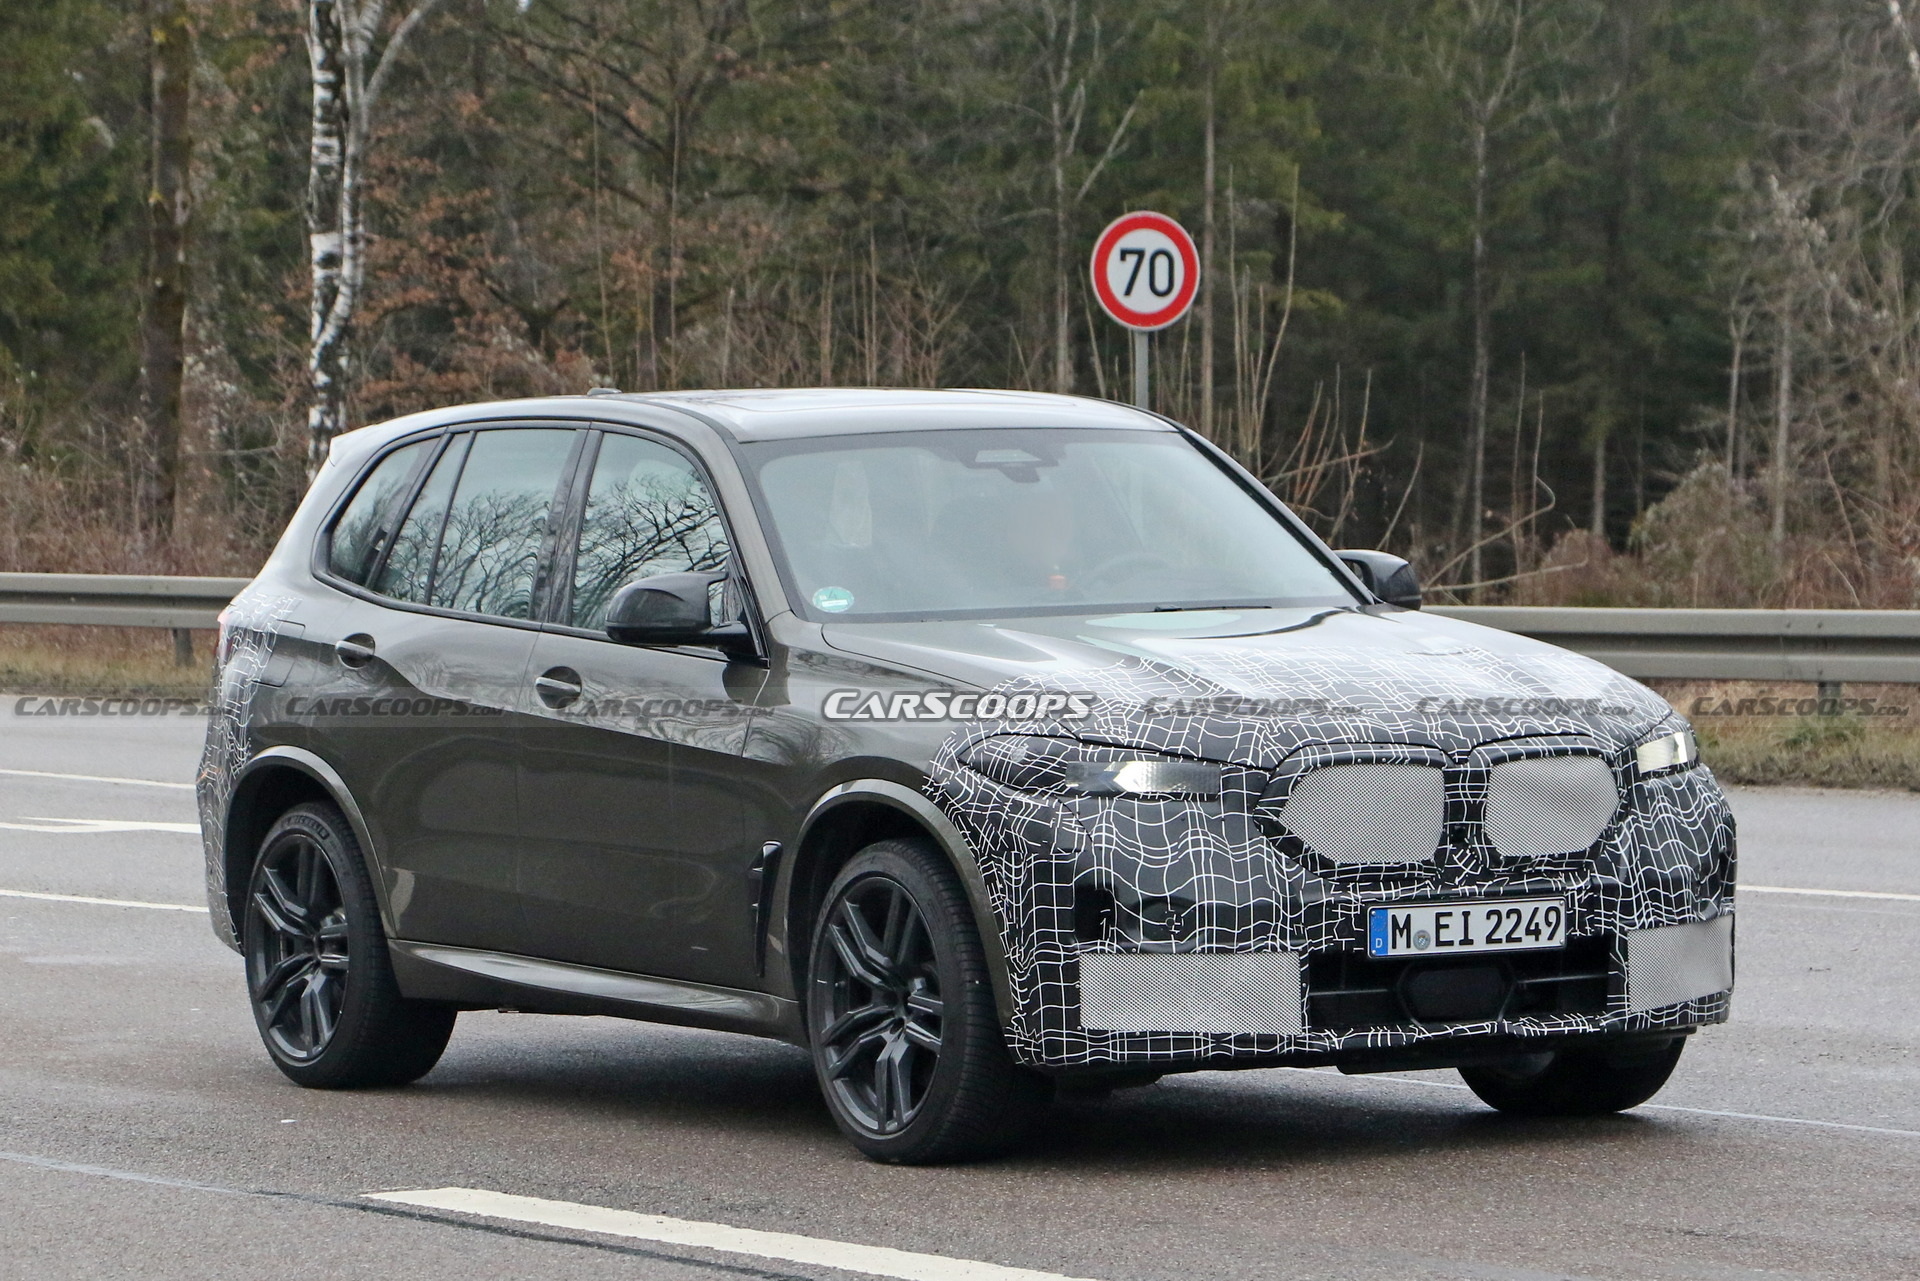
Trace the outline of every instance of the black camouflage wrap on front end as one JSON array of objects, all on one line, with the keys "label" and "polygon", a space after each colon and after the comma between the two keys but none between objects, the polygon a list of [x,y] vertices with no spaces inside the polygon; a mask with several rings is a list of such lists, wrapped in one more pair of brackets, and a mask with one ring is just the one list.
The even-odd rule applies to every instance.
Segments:
[{"label": "black camouflage wrap on front end", "polygon": [[[1098,696],[1094,715],[1080,722],[973,724],[950,737],[932,764],[927,790],[972,843],[998,920],[1015,1006],[1008,1036],[1017,1058],[1054,1068],[1381,1051],[1454,1039],[1682,1029],[1726,1019],[1729,993],[1633,1013],[1617,980],[1601,1014],[1536,1015],[1493,1022],[1378,1026],[1287,1035],[1113,1032],[1081,1027],[1077,958],[1096,951],[1364,953],[1367,908],[1396,901],[1529,894],[1567,896],[1570,940],[1610,938],[1610,969],[1623,976],[1626,932],[1702,921],[1733,912],[1734,843],[1731,811],[1705,767],[1644,779],[1634,772],[1634,748],[1655,732],[1684,725],[1652,690],[1568,652],[1497,653],[1450,637],[1432,637],[1408,653],[1359,653],[1344,647],[1275,650],[1216,638],[1124,654],[1108,665],[1000,685],[1003,692],[1067,687]],[[1446,833],[1436,858],[1421,865],[1331,865],[1273,818],[1292,781],[1325,764],[1398,761],[1436,764],[1444,768]],[[1490,766],[1516,756],[1597,755],[1612,769],[1621,803],[1595,845],[1573,856],[1504,859],[1479,828]],[[1155,753],[1224,764],[1219,801],[1081,796],[1061,786],[1006,786],[962,762],[1006,733],[1073,738],[1092,757]],[[1111,937],[1084,940],[1076,927],[1076,897],[1092,887],[1113,897]],[[1237,715],[1217,710],[1251,698],[1286,700],[1283,712]],[[1213,701],[1199,714],[1168,713],[1167,703]],[[1172,902],[1183,910],[1152,916],[1153,906]]]}]

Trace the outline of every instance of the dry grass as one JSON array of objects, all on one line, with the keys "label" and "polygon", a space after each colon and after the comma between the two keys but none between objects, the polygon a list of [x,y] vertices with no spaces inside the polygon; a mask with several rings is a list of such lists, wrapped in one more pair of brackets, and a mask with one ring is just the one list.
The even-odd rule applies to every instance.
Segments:
[{"label": "dry grass", "polygon": [[1649,682],[1679,711],[1688,716],[1696,728],[1705,761],[1723,782],[1854,788],[1891,788],[1920,791],[1920,686],[1864,683],[1844,685],[1839,708],[1818,709],[1816,687],[1812,683],[1675,681]]},{"label": "dry grass", "polygon": [[71,695],[128,695],[203,698],[209,693],[211,656],[216,634],[210,631],[193,631],[194,661],[190,667],[176,666],[172,634],[168,629],[65,626],[0,626],[0,692]]}]

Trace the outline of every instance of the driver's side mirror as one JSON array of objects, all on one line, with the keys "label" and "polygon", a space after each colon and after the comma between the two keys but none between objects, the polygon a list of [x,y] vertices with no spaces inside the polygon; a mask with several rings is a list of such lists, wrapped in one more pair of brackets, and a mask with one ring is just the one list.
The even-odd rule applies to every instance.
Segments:
[{"label": "driver's side mirror", "polygon": [[1417,575],[1407,560],[1384,552],[1371,550],[1342,550],[1334,553],[1376,597],[1388,604],[1407,609],[1420,609],[1422,602],[1421,589]]},{"label": "driver's side mirror", "polygon": [[710,603],[712,586],[726,578],[722,573],[667,573],[636,580],[618,589],[608,607],[605,628],[609,638],[622,643],[647,646],[709,645],[734,656],[754,653],[751,631],[739,621],[714,625]]}]

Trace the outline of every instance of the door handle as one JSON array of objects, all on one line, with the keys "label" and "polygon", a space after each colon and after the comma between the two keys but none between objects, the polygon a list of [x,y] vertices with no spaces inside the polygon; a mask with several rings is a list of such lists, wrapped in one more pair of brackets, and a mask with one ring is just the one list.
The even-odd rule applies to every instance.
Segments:
[{"label": "door handle", "polygon": [[373,661],[375,654],[375,642],[373,637],[362,632],[347,636],[335,644],[334,651],[342,666],[355,669],[363,668]]},{"label": "door handle", "polygon": [[582,679],[574,669],[563,667],[555,667],[536,677],[533,682],[537,695],[545,705],[556,710],[568,706],[580,697],[583,691]]}]

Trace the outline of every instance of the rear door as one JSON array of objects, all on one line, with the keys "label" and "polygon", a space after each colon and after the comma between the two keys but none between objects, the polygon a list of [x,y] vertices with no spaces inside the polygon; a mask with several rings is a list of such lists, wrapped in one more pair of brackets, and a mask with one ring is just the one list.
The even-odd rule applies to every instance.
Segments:
[{"label": "rear door", "polygon": [[392,537],[336,567],[350,588],[326,622],[333,664],[310,694],[316,749],[336,766],[366,813],[399,937],[409,940],[510,951],[519,946],[516,767],[520,741],[529,725],[526,669],[537,633],[535,618],[564,482],[583,432],[567,426],[490,426],[451,433],[435,443],[431,467],[415,479]]},{"label": "rear door", "polygon": [[[617,588],[640,577],[672,572],[728,570],[732,562],[729,535],[704,472],[691,456],[663,438],[611,428],[598,433],[574,496],[577,532],[557,556],[551,621],[535,644],[531,668],[539,725],[528,736],[520,787],[523,838],[521,891],[529,948],[537,956],[630,972],[734,985],[749,981],[752,969],[748,874],[758,848],[749,849],[742,809],[730,792],[739,773],[753,699],[765,669],[704,648],[660,649],[618,644],[603,633],[606,607]],[[738,616],[737,595],[716,589],[715,618]]]}]

